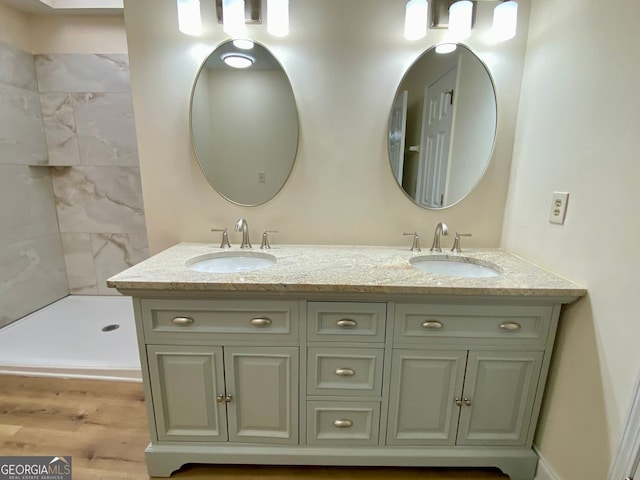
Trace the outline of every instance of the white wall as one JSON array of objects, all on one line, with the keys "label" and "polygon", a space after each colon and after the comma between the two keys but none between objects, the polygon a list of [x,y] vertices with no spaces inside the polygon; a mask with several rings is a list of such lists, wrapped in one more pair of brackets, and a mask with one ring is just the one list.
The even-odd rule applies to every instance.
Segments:
[{"label": "white wall", "polygon": [[13,8],[0,3],[0,41],[14,46],[26,52],[31,53],[31,41],[29,35],[29,17]]},{"label": "white wall", "polygon": [[[569,308],[563,318],[552,375],[537,441],[541,452],[561,480],[601,480],[607,477],[607,468],[616,445],[640,363],[640,318],[638,311],[640,252],[638,245],[640,237],[640,94],[640,46],[637,37],[640,3],[634,0],[623,0],[607,6],[597,0],[536,0],[532,5],[530,29],[502,246],[533,260],[588,287],[589,296]],[[563,227],[547,222],[552,191],[570,191],[566,223]]]},{"label": "white wall", "polygon": [[[271,201],[259,207],[239,207],[224,200],[208,185],[193,155],[188,127],[189,97],[195,74],[204,57],[226,37],[211,17],[211,11],[204,11],[205,35],[199,40],[178,33],[175,0],[126,0],[125,11],[145,207],[151,251],[156,252],[181,241],[220,241],[209,232],[212,227],[231,227],[240,216],[246,217],[255,239],[262,228],[278,229],[273,243],[379,244],[410,245],[401,232],[417,230],[428,240],[437,222],[446,221],[452,230],[474,233],[467,245],[498,246],[500,238],[522,67],[529,1],[522,0],[520,10],[523,36],[494,49],[476,35],[468,43],[491,68],[499,90],[500,123],[496,148],[490,168],[477,189],[459,205],[443,211],[427,211],[413,204],[398,187],[392,175],[387,153],[388,119],[395,91],[406,69],[420,53],[440,39],[443,33],[432,30],[424,41],[411,43],[402,39],[405,0],[297,0],[290,5],[291,34],[282,40],[267,36],[265,26],[249,26],[250,35],[272,51],[290,77],[297,103],[300,125],[300,141],[296,164],[283,190]],[[478,32],[491,24],[492,4],[480,1]],[[237,244],[239,238],[233,233],[230,240]]]},{"label": "white wall", "polygon": [[127,53],[126,33],[123,16],[114,16],[66,15],[34,15],[29,18],[32,53],[37,54],[55,53],[60,54],[104,54]]}]

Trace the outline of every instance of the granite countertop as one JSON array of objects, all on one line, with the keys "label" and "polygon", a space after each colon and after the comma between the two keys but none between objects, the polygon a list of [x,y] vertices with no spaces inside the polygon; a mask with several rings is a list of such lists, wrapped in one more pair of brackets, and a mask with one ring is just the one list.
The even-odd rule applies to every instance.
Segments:
[{"label": "granite countertop", "polygon": [[[419,294],[518,296],[539,297],[547,296],[576,298],[586,294],[586,288],[500,249],[469,249],[460,254],[453,254],[447,250],[440,254],[433,254],[427,250],[415,253],[401,247],[286,245],[275,246],[266,252],[277,259],[275,264],[266,269],[239,273],[203,273],[191,270],[187,266],[190,260],[207,254],[227,254],[241,250],[236,246],[224,251],[213,244],[180,243],[108,279],[107,286],[122,290],[153,290],[216,292],[244,291],[249,292],[300,292]],[[488,278],[472,278],[450,277],[425,273],[412,266],[408,261],[413,257],[422,255],[461,256],[481,264],[492,264],[502,272],[500,276]],[[252,252],[265,253],[258,248],[252,248]]]}]

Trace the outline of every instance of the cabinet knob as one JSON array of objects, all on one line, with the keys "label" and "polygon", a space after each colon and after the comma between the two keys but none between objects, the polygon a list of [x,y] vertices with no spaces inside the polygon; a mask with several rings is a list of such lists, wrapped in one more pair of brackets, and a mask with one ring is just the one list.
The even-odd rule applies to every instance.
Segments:
[{"label": "cabinet knob", "polygon": [[470,399],[465,397],[464,400],[464,404],[467,406],[471,406],[472,403]]},{"label": "cabinet knob", "polygon": [[443,325],[440,321],[436,320],[426,320],[421,323],[422,327],[426,329],[440,329],[444,326]]},{"label": "cabinet knob", "polygon": [[353,369],[349,368],[340,368],[336,369],[335,374],[338,376],[344,377],[353,376],[355,375],[355,371]]},{"label": "cabinet knob", "polygon": [[264,327],[268,326],[272,324],[272,320],[268,318],[254,318],[250,320],[250,324],[254,326],[260,327]]},{"label": "cabinet knob", "polygon": [[226,403],[230,403],[233,399],[233,398],[231,394],[227,394],[224,398],[224,400]]},{"label": "cabinet knob", "polygon": [[337,428],[349,428],[353,426],[353,422],[351,420],[345,419],[336,419],[338,420],[334,420],[333,425]]},{"label": "cabinet knob", "polygon": [[220,403],[224,402],[224,395],[222,394],[220,394],[216,396],[216,400],[219,404]]},{"label": "cabinet knob", "polygon": [[343,328],[353,328],[357,326],[357,322],[355,320],[351,319],[341,319],[336,322],[336,326]]},{"label": "cabinet knob", "polygon": [[499,325],[500,329],[508,331],[516,331],[521,329],[521,325],[519,323],[515,322],[504,322]]},{"label": "cabinet knob", "polygon": [[175,317],[172,319],[172,323],[176,325],[184,326],[189,325],[194,323],[194,319],[193,318],[184,316],[185,317]]},{"label": "cabinet knob", "polygon": [[462,404],[462,399],[458,397],[457,398],[456,396],[455,401],[456,406],[461,407],[463,403]]}]

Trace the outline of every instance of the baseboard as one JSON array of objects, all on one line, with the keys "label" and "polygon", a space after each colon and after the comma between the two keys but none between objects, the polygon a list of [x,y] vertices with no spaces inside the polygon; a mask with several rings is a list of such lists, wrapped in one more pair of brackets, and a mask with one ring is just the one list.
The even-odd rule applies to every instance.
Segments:
[{"label": "baseboard", "polygon": [[561,480],[560,477],[555,474],[549,465],[539,451],[534,447],[534,449],[538,455],[539,459],[536,474],[534,480]]}]

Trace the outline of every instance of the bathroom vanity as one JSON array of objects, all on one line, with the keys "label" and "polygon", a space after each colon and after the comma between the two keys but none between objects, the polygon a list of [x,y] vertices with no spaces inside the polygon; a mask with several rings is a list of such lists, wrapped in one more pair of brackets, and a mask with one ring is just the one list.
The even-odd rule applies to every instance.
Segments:
[{"label": "bathroom vanity", "polygon": [[179,244],[109,279],[108,285],[133,298],[151,435],[146,457],[150,476],[168,476],[185,463],[498,467],[514,480],[533,480],[537,463],[532,443],[543,398],[561,306],[585,294],[584,288],[500,250],[473,250],[450,258],[489,266],[500,274],[485,279],[428,274],[408,262],[423,255],[391,247],[279,246],[268,251],[275,261],[269,268],[241,273],[196,272],[192,266],[211,257],[237,253],[238,249],[226,251],[204,244]]}]

